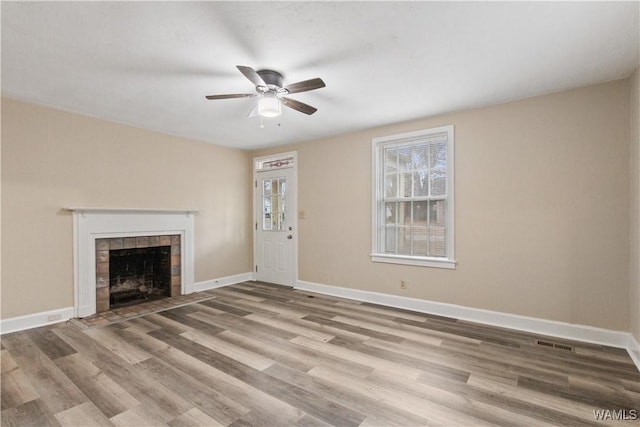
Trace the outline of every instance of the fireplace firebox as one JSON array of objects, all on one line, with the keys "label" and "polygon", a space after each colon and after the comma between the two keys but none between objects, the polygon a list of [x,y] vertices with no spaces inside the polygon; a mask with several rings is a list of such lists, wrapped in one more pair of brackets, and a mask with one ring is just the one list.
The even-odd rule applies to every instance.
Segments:
[{"label": "fireplace firebox", "polygon": [[181,294],[181,256],[180,252],[181,242],[180,235],[148,236],[96,239],[96,311],[99,312]]},{"label": "fireplace firebox", "polygon": [[132,304],[140,300],[147,301],[170,296],[171,268],[171,246],[166,246],[114,250],[109,252],[109,295],[110,308],[116,308]]}]

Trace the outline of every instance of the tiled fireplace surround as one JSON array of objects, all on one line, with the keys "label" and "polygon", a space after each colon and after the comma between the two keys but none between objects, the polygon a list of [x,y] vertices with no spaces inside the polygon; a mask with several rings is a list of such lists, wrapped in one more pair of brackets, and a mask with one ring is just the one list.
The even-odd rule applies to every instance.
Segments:
[{"label": "tiled fireplace surround", "polygon": [[110,285],[109,256],[110,251],[125,249],[134,249],[151,248],[163,246],[171,246],[171,255],[170,259],[171,271],[171,283],[169,296],[173,297],[181,294],[181,235],[156,235],[154,236],[120,237],[116,238],[103,238],[95,240],[96,262],[96,311],[99,313],[110,310]]}]

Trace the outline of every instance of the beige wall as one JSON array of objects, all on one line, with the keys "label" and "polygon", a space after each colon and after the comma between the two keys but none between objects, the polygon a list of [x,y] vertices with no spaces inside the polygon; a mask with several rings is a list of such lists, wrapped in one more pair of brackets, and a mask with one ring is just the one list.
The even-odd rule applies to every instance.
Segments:
[{"label": "beige wall", "polygon": [[[253,152],[254,156],[296,149],[299,156],[299,209],[305,211],[305,219],[299,220],[299,278],[304,281],[400,295],[622,331],[629,330],[629,80],[623,80],[497,106],[434,117],[296,145]],[[403,266],[371,262],[371,138],[449,124],[455,125],[456,270]],[[400,279],[409,283],[406,291],[399,288]]]},{"label": "beige wall", "polygon": [[[73,305],[72,217],[59,209],[69,205],[135,207],[198,208],[204,212],[196,218],[196,282],[251,271],[250,157],[296,148],[299,155],[299,205],[306,218],[299,221],[300,280],[387,293],[617,330],[631,330],[640,340],[640,285],[638,279],[639,146],[638,127],[638,71],[633,78],[496,106],[392,125],[317,141],[249,153],[160,134],[6,99],[2,99],[2,319]],[[371,138],[449,124],[456,125],[456,271],[373,263],[369,259],[371,241]],[[399,289],[399,280],[408,282],[408,290]],[[632,238],[630,259],[629,234]]]},{"label": "beige wall", "polygon": [[631,88],[630,92],[631,96],[631,127],[630,147],[631,153],[630,157],[631,169],[630,191],[631,221],[630,238],[631,242],[630,251],[630,313],[631,317],[630,330],[638,342],[640,342],[640,69],[636,69],[635,73],[631,76]]},{"label": "beige wall", "polygon": [[246,152],[183,139],[2,98],[2,304],[2,318],[73,306],[72,215],[60,209],[66,206],[173,208],[193,208],[203,210],[195,219],[195,281],[202,281],[251,271],[251,163]]}]

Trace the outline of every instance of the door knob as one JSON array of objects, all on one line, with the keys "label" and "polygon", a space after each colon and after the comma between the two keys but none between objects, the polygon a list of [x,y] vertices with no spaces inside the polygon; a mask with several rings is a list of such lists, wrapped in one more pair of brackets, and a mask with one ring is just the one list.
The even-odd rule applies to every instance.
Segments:
[{"label": "door knob", "polygon": [[287,238],[287,239],[291,239],[294,237],[292,235],[288,235]]}]

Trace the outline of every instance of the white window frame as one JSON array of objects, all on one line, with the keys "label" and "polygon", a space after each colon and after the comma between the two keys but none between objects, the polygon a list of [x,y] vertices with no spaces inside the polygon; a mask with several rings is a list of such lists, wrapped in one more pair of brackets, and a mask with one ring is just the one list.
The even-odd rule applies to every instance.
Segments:
[{"label": "white window frame", "polygon": [[[371,261],[378,262],[400,264],[419,266],[455,269],[456,265],[454,246],[454,219],[455,215],[454,206],[454,125],[440,127],[421,130],[413,132],[373,138],[372,143],[372,246]],[[447,213],[447,257],[435,257],[404,255],[384,253],[381,249],[384,238],[384,221],[384,210],[382,202],[384,198],[384,149],[390,146],[421,142],[436,134],[447,133],[447,189],[446,193]]]}]

